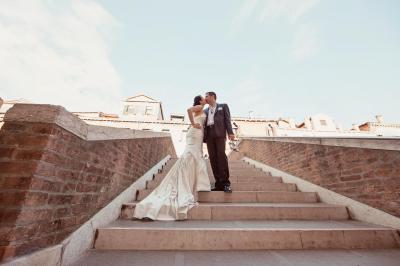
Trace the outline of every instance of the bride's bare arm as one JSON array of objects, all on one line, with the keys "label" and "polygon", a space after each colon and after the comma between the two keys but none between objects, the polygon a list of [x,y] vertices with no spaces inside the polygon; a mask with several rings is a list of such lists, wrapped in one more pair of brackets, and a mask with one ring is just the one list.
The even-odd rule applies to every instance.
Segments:
[{"label": "bride's bare arm", "polygon": [[187,109],[189,119],[191,123],[192,127],[196,128],[201,129],[201,125],[199,123],[195,123],[194,120],[193,112],[194,114],[194,112],[198,112],[202,110],[203,107],[200,105],[196,105],[198,106],[194,106]]}]

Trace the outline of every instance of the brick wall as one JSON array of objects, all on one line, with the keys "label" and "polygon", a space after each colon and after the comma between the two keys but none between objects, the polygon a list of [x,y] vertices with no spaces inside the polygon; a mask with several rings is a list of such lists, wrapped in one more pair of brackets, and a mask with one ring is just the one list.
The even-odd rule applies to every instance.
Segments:
[{"label": "brick wall", "polygon": [[108,203],[121,192],[167,155],[176,156],[174,148],[170,137],[161,137],[89,141],[54,123],[33,122],[10,120],[5,122],[0,132],[0,255],[2,260],[6,258],[27,253],[40,248],[59,243]]},{"label": "brick wall", "polygon": [[[400,150],[387,150],[379,149],[324,145],[290,142],[276,140],[272,141],[256,139],[244,139],[240,146],[241,154],[250,158],[291,174],[328,189],[396,216],[400,218]],[[379,140],[373,140],[374,144],[369,146],[380,146]],[[398,147],[400,140],[390,141]],[[364,146],[368,146],[368,140],[363,140]],[[390,147],[382,141],[382,146]]]}]

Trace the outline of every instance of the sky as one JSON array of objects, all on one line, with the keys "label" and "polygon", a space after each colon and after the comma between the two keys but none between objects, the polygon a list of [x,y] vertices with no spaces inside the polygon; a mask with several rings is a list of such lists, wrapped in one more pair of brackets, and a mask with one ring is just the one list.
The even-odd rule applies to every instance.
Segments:
[{"label": "sky", "polygon": [[23,98],[33,102],[62,105],[71,111],[100,111],[118,113],[122,112],[122,99],[142,93],[162,101],[165,113],[183,113],[192,104],[194,96],[210,91],[217,92],[219,102],[228,103],[233,116],[247,116],[251,110],[254,116],[272,119],[292,117],[299,123],[312,114],[325,113],[345,127],[373,120],[376,114],[383,115],[385,121],[400,123],[399,99],[400,93],[400,1],[394,0],[207,0],[198,1],[192,0],[120,0],[0,0],[0,96],[6,100]]}]

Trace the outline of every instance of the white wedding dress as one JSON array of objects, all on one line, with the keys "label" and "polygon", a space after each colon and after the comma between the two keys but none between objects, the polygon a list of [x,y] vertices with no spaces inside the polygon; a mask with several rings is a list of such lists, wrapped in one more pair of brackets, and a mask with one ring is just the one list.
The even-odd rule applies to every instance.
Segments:
[{"label": "white wedding dress", "polygon": [[[199,191],[210,191],[211,188],[206,165],[202,151],[204,130],[191,127],[187,132],[186,145],[184,152],[171,169],[156,189],[139,203],[135,207],[134,217],[140,219],[145,218],[149,218],[153,220],[182,220],[187,219],[188,212],[192,207],[196,205],[196,197],[195,193]],[[203,126],[207,116],[204,114],[194,117],[194,122]]]}]

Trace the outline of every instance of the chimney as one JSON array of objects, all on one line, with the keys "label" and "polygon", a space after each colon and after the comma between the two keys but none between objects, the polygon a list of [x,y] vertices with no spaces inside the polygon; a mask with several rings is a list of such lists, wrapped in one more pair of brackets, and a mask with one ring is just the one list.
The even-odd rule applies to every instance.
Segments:
[{"label": "chimney", "polygon": [[376,118],[377,123],[382,124],[384,123],[382,115],[377,115],[375,116]]},{"label": "chimney", "polygon": [[253,119],[254,117],[254,112],[253,111],[249,111],[249,119]]},{"label": "chimney", "polygon": [[293,118],[289,118],[288,120],[290,128],[296,128],[295,122]]},{"label": "chimney", "polygon": [[312,130],[312,126],[310,118],[306,118],[304,122],[305,126],[306,129],[311,130]]}]

